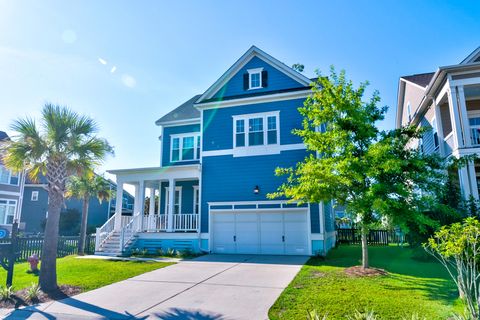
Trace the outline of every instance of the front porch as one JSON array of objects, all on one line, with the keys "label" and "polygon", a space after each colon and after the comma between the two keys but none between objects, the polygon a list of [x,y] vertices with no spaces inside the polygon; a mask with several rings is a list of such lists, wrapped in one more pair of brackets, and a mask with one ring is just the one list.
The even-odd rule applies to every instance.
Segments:
[{"label": "front porch", "polygon": [[[121,254],[135,241],[138,234],[148,234],[163,233],[173,235],[178,233],[193,236],[199,233],[200,223],[200,193],[199,189],[200,181],[200,165],[185,165],[179,166],[119,170],[109,171],[117,176],[117,194],[115,214],[101,227],[97,228],[96,249],[98,253],[117,255]],[[132,215],[122,215],[121,198],[125,184],[133,185],[135,189],[135,197]]]}]

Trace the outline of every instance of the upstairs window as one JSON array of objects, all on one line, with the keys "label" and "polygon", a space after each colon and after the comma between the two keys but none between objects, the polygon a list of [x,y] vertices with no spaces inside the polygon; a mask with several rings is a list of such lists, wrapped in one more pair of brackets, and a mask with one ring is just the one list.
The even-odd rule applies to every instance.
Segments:
[{"label": "upstairs window", "polygon": [[17,204],[16,200],[12,200],[0,199],[0,224],[12,224],[13,222]]},{"label": "upstairs window", "polygon": [[171,136],[171,162],[187,161],[191,161],[200,159],[200,144],[201,142],[199,133],[189,133],[187,134],[180,134]]},{"label": "upstairs window", "polygon": [[268,74],[266,70],[263,70],[263,68],[257,68],[253,69],[250,69],[246,71],[248,72],[244,74],[244,90],[252,90],[267,87]]},{"label": "upstairs window", "polygon": [[5,166],[0,165],[0,184],[17,185],[18,185],[19,181],[19,179],[18,174],[15,174],[13,173],[9,170],[4,167]]},{"label": "upstairs window", "polygon": [[252,149],[270,146],[274,146],[279,145],[279,111],[263,113],[254,114],[233,116],[234,124],[234,149]]},{"label": "upstairs window", "polygon": [[38,201],[39,195],[39,191],[32,191],[31,197],[31,201]]}]

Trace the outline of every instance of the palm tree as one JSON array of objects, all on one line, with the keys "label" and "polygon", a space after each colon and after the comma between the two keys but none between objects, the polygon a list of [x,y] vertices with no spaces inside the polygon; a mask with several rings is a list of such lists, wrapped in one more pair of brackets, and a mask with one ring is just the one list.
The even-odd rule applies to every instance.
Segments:
[{"label": "palm tree", "polygon": [[5,165],[14,171],[27,170],[30,178],[37,182],[40,176],[46,176],[49,201],[48,206],[48,216],[45,229],[45,236],[42,249],[42,259],[39,283],[42,289],[48,293],[58,289],[57,283],[56,262],[60,212],[64,203],[67,179],[74,174],[79,174],[100,164],[109,153],[113,153],[113,149],[106,140],[100,138],[95,135],[98,129],[97,124],[89,117],[80,115],[62,106],[47,104],[42,108],[41,126],[37,127],[36,121],[29,117],[14,121],[11,127],[17,134],[8,145],[4,159]]},{"label": "palm tree", "polygon": [[97,175],[93,172],[86,172],[80,176],[72,176],[67,184],[67,190],[66,197],[74,197],[82,200],[82,215],[80,231],[80,236],[78,244],[78,255],[84,255],[85,242],[86,236],[88,218],[89,202],[91,197],[97,197],[100,203],[105,200],[108,201],[112,196],[112,192],[110,183],[102,177]]}]

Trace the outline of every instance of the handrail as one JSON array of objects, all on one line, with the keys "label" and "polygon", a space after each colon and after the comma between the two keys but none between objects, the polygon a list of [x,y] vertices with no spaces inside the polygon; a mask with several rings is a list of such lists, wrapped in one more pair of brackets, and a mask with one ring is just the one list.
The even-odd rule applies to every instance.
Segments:
[{"label": "handrail", "polygon": [[115,219],[116,214],[112,215],[102,226],[96,229],[96,245],[95,250],[99,250],[99,249],[110,236],[114,231]]},{"label": "handrail", "polygon": [[120,242],[119,246],[121,251],[123,252],[127,243],[134,237],[136,232],[139,231],[140,227],[139,221],[141,216],[143,219],[143,214],[138,213],[133,216],[133,217],[127,225],[126,225],[121,229]]}]

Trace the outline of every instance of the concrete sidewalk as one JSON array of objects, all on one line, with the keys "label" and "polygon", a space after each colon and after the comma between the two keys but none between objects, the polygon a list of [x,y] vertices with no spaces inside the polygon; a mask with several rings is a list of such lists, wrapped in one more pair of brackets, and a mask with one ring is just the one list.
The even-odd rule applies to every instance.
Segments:
[{"label": "concrete sidewalk", "polygon": [[270,307],[308,259],[308,257],[290,256],[221,255],[208,255],[189,261],[182,261],[174,265],[143,274],[139,276],[69,298],[19,310],[5,314],[4,319],[198,319],[202,320],[225,319],[268,319],[267,313]]}]

